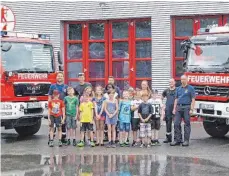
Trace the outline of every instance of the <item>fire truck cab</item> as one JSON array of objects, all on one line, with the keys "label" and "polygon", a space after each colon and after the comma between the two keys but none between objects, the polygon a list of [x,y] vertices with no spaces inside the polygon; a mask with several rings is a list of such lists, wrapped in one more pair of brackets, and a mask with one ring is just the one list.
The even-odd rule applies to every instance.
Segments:
[{"label": "fire truck cab", "polygon": [[195,113],[193,114],[203,118],[203,125],[205,130],[210,136],[215,137],[223,137],[228,133],[229,129],[229,26],[227,25],[219,27],[212,25],[205,29],[200,29],[199,33],[189,39],[182,42],[181,47],[184,52],[185,56],[185,60],[183,66],[185,70],[185,74],[187,75],[190,85],[194,86],[196,93]]},{"label": "fire truck cab", "polygon": [[14,128],[16,132],[23,136],[32,135],[39,131],[41,124],[41,119],[47,115],[48,111],[47,112],[48,105],[47,103],[50,84],[55,82],[56,78],[56,69],[54,57],[53,47],[48,39],[48,36],[43,34],[27,34],[15,32],[1,31],[1,63],[0,67],[1,79],[1,105],[0,109],[1,117],[1,126],[5,127],[5,129],[10,129]]}]

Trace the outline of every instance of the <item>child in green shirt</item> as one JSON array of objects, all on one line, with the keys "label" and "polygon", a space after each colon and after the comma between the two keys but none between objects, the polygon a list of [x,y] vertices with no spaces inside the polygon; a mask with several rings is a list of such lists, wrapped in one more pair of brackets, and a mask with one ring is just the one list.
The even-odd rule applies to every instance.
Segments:
[{"label": "child in green shirt", "polygon": [[70,145],[71,144],[70,139],[71,136],[73,140],[73,146],[76,146],[76,134],[77,122],[78,110],[79,102],[78,98],[74,95],[74,88],[70,87],[69,86],[67,90],[68,96],[66,96],[64,100],[66,111],[65,109],[66,115],[67,133],[67,138],[68,140],[66,145]]}]

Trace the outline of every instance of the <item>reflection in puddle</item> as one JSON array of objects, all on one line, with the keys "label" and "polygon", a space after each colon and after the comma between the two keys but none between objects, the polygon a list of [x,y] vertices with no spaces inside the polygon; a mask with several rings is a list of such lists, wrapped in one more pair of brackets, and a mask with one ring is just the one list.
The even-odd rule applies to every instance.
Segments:
[{"label": "reflection in puddle", "polygon": [[229,173],[229,169],[225,167],[219,165],[209,160],[202,159],[196,158],[178,157],[162,155],[92,155],[79,155],[73,154],[64,156],[51,154],[50,156],[32,155],[2,155],[2,175],[5,176],[47,176],[51,175],[70,176],[140,176],[162,176],[195,175],[215,175],[215,173],[220,173],[223,175],[227,175]]}]

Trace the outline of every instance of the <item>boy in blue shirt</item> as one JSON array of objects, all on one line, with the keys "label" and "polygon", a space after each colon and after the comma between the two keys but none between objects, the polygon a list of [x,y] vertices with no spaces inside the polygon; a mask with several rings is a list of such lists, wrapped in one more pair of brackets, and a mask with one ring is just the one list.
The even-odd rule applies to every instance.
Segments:
[{"label": "boy in blue shirt", "polygon": [[119,108],[119,122],[120,140],[120,147],[129,146],[129,143],[127,142],[128,134],[130,130],[131,116],[131,101],[129,99],[129,92],[127,91],[123,91],[123,99],[124,100],[120,101]]}]

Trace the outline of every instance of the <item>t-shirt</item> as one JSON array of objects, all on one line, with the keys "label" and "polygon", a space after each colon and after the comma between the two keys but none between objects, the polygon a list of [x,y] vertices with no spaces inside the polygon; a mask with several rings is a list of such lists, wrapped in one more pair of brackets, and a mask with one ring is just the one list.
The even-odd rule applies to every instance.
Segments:
[{"label": "t-shirt", "polygon": [[[92,101],[96,103],[97,107],[97,113],[100,114],[101,112],[103,103],[106,99],[107,98],[103,97],[99,99],[95,97],[95,98],[92,99]],[[105,116],[105,114],[103,111],[102,116]]]},{"label": "t-shirt", "polygon": [[64,97],[67,96],[67,91],[68,85],[64,84],[52,84],[49,89],[48,95],[53,95],[53,91],[55,90],[59,90],[58,91],[60,94],[59,99],[64,100]]},{"label": "t-shirt", "polygon": [[83,123],[91,123],[93,120],[93,113],[92,109],[94,108],[93,103],[90,101],[86,102],[82,102],[80,105],[79,109],[81,113],[81,117],[80,122]]},{"label": "t-shirt", "polygon": [[[153,111],[152,108],[151,104],[147,102],[146,104],[146,102],[142,102],[139,106],[138,111],[139,114],[141,114],[142,118],[145,119],[151,114],[152,114]],[[151,119],[148,120],[151,121]]]},{"label": "t-shirt", "polygon": [[49,110],[51,110],[50,112],[50,116],[51,115],[55,117],[58,117],[63,115],[62,109],[64,106],[65,108],[64,103],[63,101],[58,99],[59,100],[53,100],[49,101],[48,108],[49,106]]},{"label": "t-shirt", "polygon": [[82,96],[85,88],[89,86],[91,87],[93,86],[89,83],[85,82],[83,85],[79,84],[75,87],[75,92],[79,94],[79,96]]},{"label": "t-shirt", "polygon": [[[134,106],[138,108],[139,106],[143,101],[141,99],[139,100],[132,100],[131,102],[131,106]],[[133,118],[139,118],[138,111],[138,110],[137,108],[134,112],[134,114]]]},{"label": "t-shirt", "polygon": [[79,105],[79,101],[77,97],[76,96],[70,97],[71,96],[66,96],[64,100],[66,111],[66,115],[72,116],[75,117],[77,113],[77,106]]},{"label": "t-shirt", "polygon": [[163,103],[162,105],[162,100],[159,98],[155,98],[157,99],[149,99],[148,102],[149,103],[151,104],[153,112],[152,110],[152,117],[160,118],[161,114],[161,110]]},{"label": "t-shirt", "polygon": [[176,88],[173,90],[172,91],[169,87],[168,89],[164,90],[162,94],[162,95],[165,99],[166,96],[166,108],[167,110],[172,109],[173,109],[175,99],[176,89]]},{"label": "t-shirt", "polygon": [[119,104],[119,118],[120,122],[126,123],[130,123],[131,119],[131,101],[127,100],[129,101],[121,101]]}]

